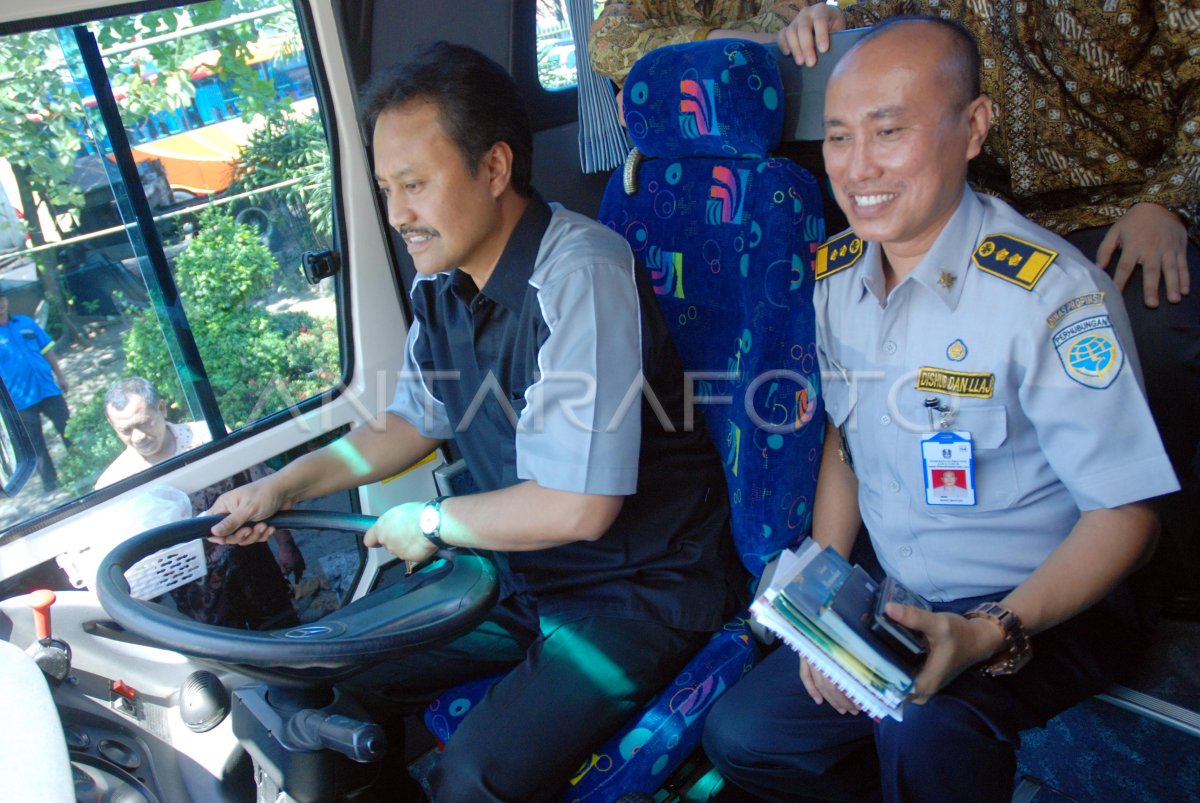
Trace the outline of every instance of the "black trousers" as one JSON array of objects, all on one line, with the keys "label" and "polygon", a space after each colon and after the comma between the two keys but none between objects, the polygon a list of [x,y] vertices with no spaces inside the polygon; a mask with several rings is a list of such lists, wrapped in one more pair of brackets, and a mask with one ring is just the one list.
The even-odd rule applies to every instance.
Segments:
[{"label": "black trousers", "polygon": [[[487,801],[543,801],[553,799],[596,747],[635,715],[644,703],[668,684],[711,635],[674,629],[658,623],[596,616],[562,621],[539,615],[528,597],[508,597],[479,628],[445,646],[376,666],[346,685],[378,717],[418,712],[445,688],[488,674],[508,672],[465,717],[430,776],[434,801],[483,803]],[[393,744],[387,761],[400,761]]]},{"label": "black trousers", "polygon": [[[769,801],[826,800],[865,801],[881,799],[917,803],[958,803],[972,801],[1007,803],[1012,797],[1019,733],[1100,692],[1134,664],[1149,636],[1126,586],[1122,586],[1107,599],[1076,617],[1033,637],[1033,659],[1018,674],[1000,678],[985,678],[968,669],[923,705],[906,705],[902,722],[887,718],[875,724],[867,715],[843,716],[826,704],[814,704],[799,678],[799,658],[789,647],[779,647],[716,701],[705,724],[704,750],[724,777],[739,787]],[[933,606],[939,610],[967,611],[981,600],[967,599]]]},{"label": "black trousers", "polygon": [[31,438],[36,459],[38,473],[45,491],[57,488],[57,473],[49,454],[42,430],[41,416],[45,415],[51,422],[62,439],[65,446],[70,450],[71,444],[65,434],[66,425],[69,418],[69,410],[62,394],[47,397],[32,405],[19,411],[23,423]]}]

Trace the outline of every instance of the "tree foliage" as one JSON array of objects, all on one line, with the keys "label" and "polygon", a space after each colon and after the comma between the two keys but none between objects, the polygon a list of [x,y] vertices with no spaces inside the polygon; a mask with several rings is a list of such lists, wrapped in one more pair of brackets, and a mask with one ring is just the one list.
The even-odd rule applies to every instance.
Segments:
[{"label": "tree foliage", "polygon": [[[231,429],[319,393],[338,382],[340,361],[338,340],[333,321],[318,319],[304,312],[270,313],[264,300],[276,278],[278,264],[252,227],[240,224],[222,207],[211,207],[200,215],[200,230],[175,260],[176,279],[195,341],[226,425]],[[158,388],[179,420],[189,420],[175,366],[165,345],[161,324],[152,309],[132,312],[132,324],[123,337],[126,376],[143,376]],[[97,398],[76,409],[67,430],[76,446],[59,467],[61,478],[77,493],[85,492],[120,449]]]},{"label": "tree foliage", "polygon": [[[259,113],[274,114],[287,102],[277,97],[271,80],[260,75],[251,63],[252,44],[265,36],[280,36],[288,49],[300,41],[292,14],[272,15],[157,42],[154,37],[277,6],[275,0],[214,0],[180,9],[170,8],[103,20],[89,25],[102,50],[144,42],[143,46],[106,57],[106,65],[127,129],[137,128],[151,115],[187,107],[195,93],[191,73],[201,61],[221,80],[235,87],[241,112],[247,121]],[[56,223],[63,216],[78,218],[84,194],[71,180],[84,140],[105,141],[96,110],[87,111],[85,100],[91,91],[82,75],[73,76],[65,55],[74,50],[72,34],[65,28],[4,35],[0,44],[0,155],[12,165],[27,222],[39,219],[31,204],[43,205]],[[36,224],[30,232],[35,246],[47,240]],[[62,303],[57,277],[52,275],[52,297]],[[41,262],[44,273],[52,269],[53,259]]]},{"label": "tree foliage", "polygon": [[[306,313],[271,314],[262,300],[270,290],[278,265],[253,228],[238,223],[222,208],[208,209],[200,217],[201,230],[176,260],[176,278],[194,337],[227,426],[237,428],[253,418],[319,392],[337,381],[339,360],[337,341],[332,322],[321,322]],[[125,338],[127,374],[145,376],[157,385],[175,386],[175,369],[163,344],[160,324],[151,310],[137,313]]]},{"label": "tree foliage", "polygon": [[230,192],[235,193],[266,187],[296,179],[296,183],[281,190],[278,194],[280,201],[276,209],[276,225],[288,228],[307,240],[300,245],[303,250],[327,246],[332,237],[332,209],[330,151],[319,115],[300,116],[288,114],[276,114],[267,117],[264,124],[251,133],[241,153]]}]

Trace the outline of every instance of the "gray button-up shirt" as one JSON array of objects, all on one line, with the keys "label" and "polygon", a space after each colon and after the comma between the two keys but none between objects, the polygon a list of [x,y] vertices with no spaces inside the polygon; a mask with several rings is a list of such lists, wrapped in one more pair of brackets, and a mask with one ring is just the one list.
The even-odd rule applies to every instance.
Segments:
[{"label": "gray button-up shirt", "polygon": [[536,594],[538,613],[563,619],[587,615],[658,621],[680,629],[713,630],[730,614],[741,572],[728,531],[728,496],[719,459],[701,418],[690,428],[683,426],[687,400],[683,369],[645,275],[621,236],[585,217],[534,198],[522,216],[484,289],[459,270],[418,278],[412,290],[414,319],[408,335],[405,362],[390,409],[430,438],[455,440],[480,490],[495,490],[529,479],[548,489],[626,497],[619,515],[602,538],[531,551],[508,553],[502,571],[502,590]]},{"label": "gray button-up shirt", "polygon": [[[1084,510],[1110,508],[1171,492],[1179,488],[1145,401],[1137,359],[1121,298],[1110,279],[1065,241],[1024,218],[1003,202],[967,189],[955,213],[921,262],[886,297],[881,247],[846,232],[825,245],[818,256],[815,296],[818,348],[830,421],[844,429],[859,487],[859,508],[884,570],[918,593],[936,602],[999,593],[1019,585],[1064,540]],[[940,428],[971,433],[976,499],[974,506],[927,504],[921,439]],[[929,398],[942,404],[930,425]]]}]

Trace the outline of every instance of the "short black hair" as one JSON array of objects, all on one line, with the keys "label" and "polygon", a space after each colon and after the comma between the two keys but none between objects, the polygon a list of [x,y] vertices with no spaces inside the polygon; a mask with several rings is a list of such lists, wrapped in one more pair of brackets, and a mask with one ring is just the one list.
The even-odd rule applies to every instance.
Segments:
[{"label": "short black hair", "polygon": [[925,23],[937,25],[950,34],[953,51],[951,56],[958,64],[957,78],[960,104],[965,106],[981,95],[981,58],[977,40],[974,34],[960,22],[948,18],[926,15],[899,15],[884,20],[872,26],[855,44],[856,48],[898,26],[915,23]]},{"label": "short black hair", "polygon": [[124,410],[131,401],[131,396],[137,396],[143,399],[147,406],[156,408],[161,398],[156,388],[146,379],[139,377],[131,377],[120,380],[110,387],[104,398],[104,409],[111,407],[118,411]]},{"label": "short black hair", "polygon": [[443,128],[459,149],[470,173],[473,177],[485,153],[498,142],[506,142],[513,152],[512,185],[516,192],[525,197],[532,196],[532,130],[526,107],[511,76],[499,64],[472,48],[442,41],[427,46],[406,62],[374,76],[363,89],[361,100],[363,123],[370,133],[382,113],[418,100],[428,100],[437,104]]}]

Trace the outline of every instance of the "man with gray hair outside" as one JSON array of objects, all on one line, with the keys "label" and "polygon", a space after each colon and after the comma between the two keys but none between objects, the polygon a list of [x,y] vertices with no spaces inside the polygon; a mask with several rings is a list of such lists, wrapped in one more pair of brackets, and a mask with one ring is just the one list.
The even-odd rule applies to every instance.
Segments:
[{"label": "man with gray hair outside", "polygon": [[[298,583],[305,568],[304,559],[290,531],[278,530],[274,535],[278,549],[277,558],[265,543],[243,550],[204,541],[208,574],[171,592],[178,609],[198,621],[232,627],[258,629],[281,627],[298,623],[285,575],[292,574]],[[105,394],[104,410],[112,428],[126,448],[99,477],[94,487],[101,489],[212,440],[205,421],[178,423],[167,421],[167,404],[153,384],[139,376],[117,381]],[[189,495],[193,516],[205,510],[222,493],[236,487],[233,478],[224,479]],[[271,471],[260,463],[247,472],[251,481],[268,475]]]}]

